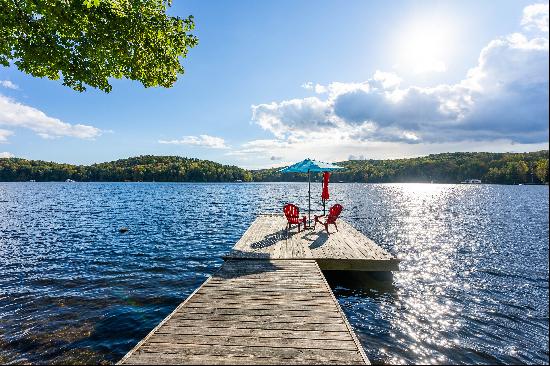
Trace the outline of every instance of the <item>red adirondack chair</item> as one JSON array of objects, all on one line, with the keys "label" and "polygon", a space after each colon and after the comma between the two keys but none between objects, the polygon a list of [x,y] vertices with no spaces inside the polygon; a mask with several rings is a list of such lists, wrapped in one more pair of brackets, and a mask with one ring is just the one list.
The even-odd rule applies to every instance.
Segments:
[{"label": "red adirondack chair", "polygon": [[285,215],[287,219],[287,234],[290,229],[292,224],[297,224],[298,226],[298,232],[302,231],[301,230],[301,226],[303,223],[304,227],[305,230],[306,226],[306,220],[307,220],[306,216],[304,216],[300,218],[299,214],[299,210],[297,206],[292,204],[288,204],[284,206],[283,210]]},{"label": "red adirondack chair", "polygon": [[337,232],[338,231],[338,227],[337,226],[336,221],[343,209],[343,208],[344,207],[339,204],[334,204],[329,210],[328,217],[327,215],[324,222],[321,219],[326,216],[324,215],[320,215],[320,216],[315,215],[314,218],[315,223],[314,226],[314,230],[317,222],[318,222],[324,226],[327,232],[327,234],[330,234],[328,228],[328,224],[333,224],[336,228]]}]

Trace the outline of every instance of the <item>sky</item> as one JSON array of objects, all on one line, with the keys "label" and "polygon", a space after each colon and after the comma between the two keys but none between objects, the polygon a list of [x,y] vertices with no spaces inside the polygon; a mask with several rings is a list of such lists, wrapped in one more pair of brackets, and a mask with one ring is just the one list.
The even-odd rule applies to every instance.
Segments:
[{"label": "sky", "polygon": [[298,0],[256,1],[177,0],[168,11],[169,15],[194,16],[199,45],[191,50],[183,63],[186,71],[172,88],[144,88],[138,81],[112,80],[113,90],[109,94],[90,88],[81,94],[56,81],[31,77],[13,67],[0,67],[0,157],[17,157],[78,164],[88,164],[148,154],[195,157],[248,168],[282,166],[308,157],[331,162],[353,159],[376,159],[414,157],[432,153],[464,151],[519,152],[548,149],[549,79],[548,2],[520,1],[349,1]]}]

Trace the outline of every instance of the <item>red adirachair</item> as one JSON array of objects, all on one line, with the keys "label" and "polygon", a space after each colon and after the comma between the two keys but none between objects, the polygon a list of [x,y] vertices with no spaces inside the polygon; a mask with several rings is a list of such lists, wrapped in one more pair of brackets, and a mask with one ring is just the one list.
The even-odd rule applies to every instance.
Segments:
[{"label": "red adirachair", "polygon": [[320,221],[322,220],[320,219],[326,216],[324,215],[319,216],[315,215],[314,218],[315,222],[314,226],[314,230],[317,222],[318,222],[323,225],[324,225],[328,235],[329,234],[330,234],[328,230],[328,224],[332,224],[336,227],[336,231],[338,231],[338,227],[337,226],[336,221],[343,209],[343,208],[344,207],[339,204],[334,204],[330,209],[328,215],[326,218],[325,222]]},{"label": "red adirachair", "polygon": [[298,226],[298,232],[302,231],[301,230],[301,226],[303,223],[304,227],[305,230],[306,226],[306,220],[308,219],[304,215],[301,219],[299,215],[299,210],[297,206],[292,204],[288,204],[284,206],[283,210],[285,215],[287,219],[287,234],[290,229],[292,224],[297,224]]}]

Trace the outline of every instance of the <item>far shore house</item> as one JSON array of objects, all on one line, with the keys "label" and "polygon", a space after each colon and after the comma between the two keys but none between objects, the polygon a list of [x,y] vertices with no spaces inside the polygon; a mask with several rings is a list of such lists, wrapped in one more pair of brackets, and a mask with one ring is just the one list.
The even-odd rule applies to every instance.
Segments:
[{"label": "far shore house", "polygon": [[482,182],[481,180],[477,179],[468,179],[466,180],[461,182],[461,184],[481,184]]}]

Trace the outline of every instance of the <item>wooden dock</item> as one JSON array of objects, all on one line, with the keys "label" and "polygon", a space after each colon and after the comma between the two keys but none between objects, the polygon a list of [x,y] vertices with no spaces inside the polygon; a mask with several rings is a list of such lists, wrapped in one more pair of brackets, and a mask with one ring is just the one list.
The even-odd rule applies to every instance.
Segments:
[{"label": "wooden dock", "polygon": [[305,230],[298,233],[295,227],[287,234],[285,217],[281,215],[273,215],[265,214],[257,217],[232,250],[224,259],[278,259],[293,260],[314,259],[319,265],[322,270],[392,271],[398,270],[398,260],[343,220],[338,220],[338,232],[331,224],[328,236],[322,225],[317,225],[316,230]]},{"label": "wooden dock", "polygon": [[295,228],[287,235],[285,217],[278,215],[260,215],[228,254],[222,267],[208,279],[126,355],[118,364],[369,364],[369,361],[325,279],[321,270],[389,271],[398,269],[398,260],[344,221],[338,221],[339,231],[328,235],[322,232],[323,227],[298,233]]},{"label": "wooden dock", "polygon": [[227,262],[195,292],[180,305],[122,359],[120,364],[369,364],[368,360],[315,261],[253,260],[241,261],[233,260]]}]

